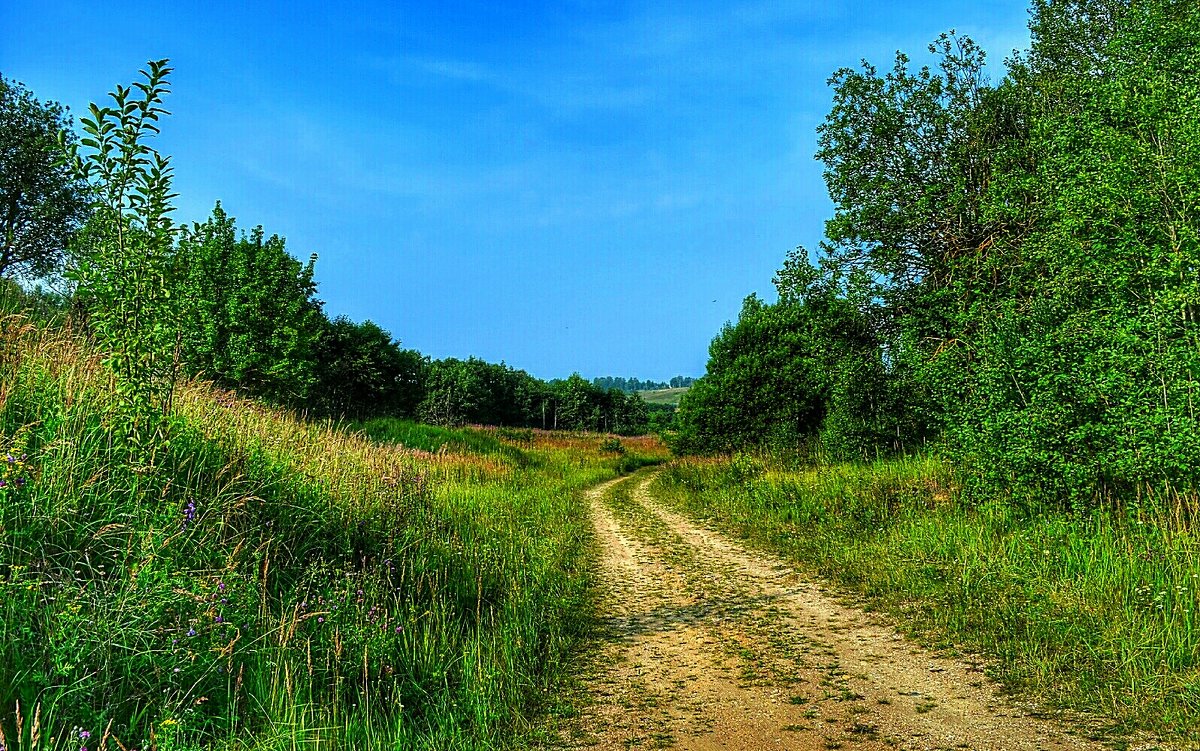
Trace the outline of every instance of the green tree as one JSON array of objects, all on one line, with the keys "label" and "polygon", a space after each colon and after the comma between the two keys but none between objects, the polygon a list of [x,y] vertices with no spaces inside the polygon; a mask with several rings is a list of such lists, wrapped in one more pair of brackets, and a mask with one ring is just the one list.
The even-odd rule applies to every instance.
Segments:
[{"label": "green tree", "polygon": [[661,436],[670,436],[675,428],[675,417],[677,410],[674,405],[662,404],[652,404],[646,403],[647,414],[646,432],[657,434]]},{"label": "green tree", "polygon": [[74,144],[77,140],[71,129],[71,121],[63,107],[53,101],[40,102],[21,83],[0,77],[0,239],[4,240],[0,253],[0,277],[43,277],[64,269],[69,242],[86,217],[88,204],[87,185],[63,162],[60,141]]},{"label": "green tree", "polygon": [[596,409],[596,394],[598,390],[578,373],[574,373],[566,379],[552,383],[556,395],[555,428],[569,430],[597,430]]},{"label": "green tree", "polygon": [[514,395],[522,417],[521,424],[527,427],[537,427],[545,429],[549,427],[553,419],[555,407],[554,394],[548,384],[536,378],[524,371],[517,371],[516,384],[514,390]]},{"label": "green tree", "polygon": [[423,421],[441,425],[457,426],[471,422],[479,414],[480,406],[486,398],[481,372],[474,364],[474,358],[466,361],[451,358],[432,362],[427,373],[425,394],[417,412]]},{"label": "green tree", "polygon": [[834,88],[834,106],[819,130],[819,151],[835,213],[826,225],[825,261],[850,280],[852,269],[862,272],[855,282],[874,304],[870,323],[887,355],[889,369],[912,375],[910,410],[921,414],[921,422],[940,423],[970,389],[971,363],[962,357],[961,345],[973,340],[979,301],[994,296],[997,287],[1016,285],[1010,252],[1030,226],[1029,163],[1029,117],[1027,88],[1015,83],[995,89],[987,85],[984,53],[970,38],[944,34],[929,48],[938,65],[912,70],[907,56],[898,52],[892,71],[882,75],[866,62],[860,70],[842,69],[829,81]]},{"label": "green tree", "polygon": [[944,285],[952,259],[980,247],[991,234],[980,205],[988,172],[974,143],[973,117],[985,92],[984,53],[970,38],[944,34],[929,50],[938,56],[938,69],[910,70],[908,56],[898,53],[892,70],[881,76],[873,65],[864,63],[861,70],[842,68],[828,81],[834,90],[834,107],[818,130],[820,147],[816,155],[825,165],[825,178],[836,210],[825,231],[840,263],[867,266],[901,305],[913,288]]},{"label": "green tree", "polygon": [[637,393],[627,393],[614,399],[614,412],[611,424],[611,431],[623,435],[640,435],[646,433],[648,429],[650,418],[649,410],[646,401]]},{"label": "green tree", "polygon": [[924,434],[926,428],[905,401],[913,395],[904,365],[887,359],[885,342],[879,336],[881,304],[874,296],[877,288],[863,269],[844,271],[833,261],[815,267],[802,247],[788,257],[775,279],[779,300],[768,304],[754,296],[747,299],[736,324],[728,324],[712,342],[707,372],[683,397],[674,423],[676,448],[681,451],[726,452],[755,445],[794,449],[817,441],[830,455],[848,459],[869,458],[881,451],[897,450]]},{"label": "green tree", "polygon": [[803,304],[782,303],[771,305],[752,295],[746,299],[736,324],[727,324],[712,342],[705,376],[694,383],[682,398],[676,420],[681,450],[719,453],[750,445],[797,445],[802,439],[817,434],[824,414],[827,383],[813,338],[808,311]]},{"label": "green tree", "polygon": [[387,331],[370,321],[355,323],[343,316],[326,323],[316,346],[317,377],[310,402],[317,411],[325,414],[363,418],[382,415],[411,418],[417,416],[419,406],[424,398],[429,367],[428,359],[415,350],[403,350]]},{"label": "green tree", "polygon": [[316,295],[314,276],[315,254],[304,264],[287,253],[284,239],[274,234],[267,239],[261,226],[239,237],[234,221],[217,203],[209,220],[182,232],[176,253],[175,294],[184,316],[183,350],[188,368],[220,383],[282,404],[303,405],[317,378],[315,346],[327,323]]},{"label": "green tree", "polygon": [[78,294],[88,310],[88,325],[107,350],[106,362],[117,377],[117,420],[134,464],[151,464],[165,434],[165,417],[170,408],[178,365],[179,320],[171,292],[171,269],[176,228],[170,216],[175,196],[171,191],[172,170],[168,159],[151,147],[147,141],[159,132],[157,123],[167,112],[161,104],[169,89],[167,60],[151,61],[134,88],[119,86],[110,94],[114,106],[89,105],[89,115],[80,119],[85,135],[77,144],[64,134],[61,141],[76,178],[91,184],[91,216],[77,243],[75,277],[79,285]]}]

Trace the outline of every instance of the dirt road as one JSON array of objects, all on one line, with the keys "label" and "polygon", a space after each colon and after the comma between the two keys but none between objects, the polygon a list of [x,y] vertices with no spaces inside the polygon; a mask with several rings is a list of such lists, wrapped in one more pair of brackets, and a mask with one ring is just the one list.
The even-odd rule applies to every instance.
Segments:
[{"label": "dirt road", "polygon": [[563,733],[563,747],[585,749],[671,748],[684,749],[989,749],[1008,751],[1100,749],[1049,722],[1031,717],[1001,697],[976,663],[939,657],[907,641],[878,618],[846,605],[796,574],[793,568],[695,524],[655,502],[646,489],[653,476],[642,475],[597,487],[588,498],[603,551],[604,605],[609,634],[588,679],[589,704]]}]

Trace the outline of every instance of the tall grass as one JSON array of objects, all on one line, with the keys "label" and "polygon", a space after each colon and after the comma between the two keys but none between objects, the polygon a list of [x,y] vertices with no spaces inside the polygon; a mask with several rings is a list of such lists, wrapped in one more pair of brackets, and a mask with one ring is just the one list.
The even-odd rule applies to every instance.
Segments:
[{"label": "tall grass", "polygon": [[1048,706],[1072,708],[1108,718],[1113,729],[1147,728],[1175,737],[1200,740],[1200,596],[1200,535],[1180,518],[1176,504],[1143,498],[1082,514],[1001,498],[970,504],[962,497],[950,467],[932,458],[910,457],[857,465],[786,469],[768,460],[742,456],[732,460],[679,460],[660,477],[659,489],[670,502],[710,519],[766,548],[787,555],[895,615],[904,626],[935,645],[979,651],[991,657],[992,670],[1006,685]]},{"label": "tall grass", "polygon": [[517,462],[526,461],[530,458],[520,447],[534,445],[534,431],[527,429],[470,428],[456,429],[424,424],[409,420],[390,418],[376,418],[351,424],[352,428],[377,442],[397,444],[433,453],[450,451],[461,453],[466,452],[484,455],[494,454],[503,456]]},{"label": "tall grass", "polygon": [[68,331],[48,331],[15,314],[0,320],[0,453],[4,473],[0,501],[0,744],[11,750],[63,748],[491,748],[517,736],[556,680],[589,610],[586,518],[575,495],[581,488],[616,474],[624,457],[600,450],[603,437],[537,433],[513,437],[496,430],[451,431],[440,450],[379,441],[335,425],[314,425],[202,384],[186,384],[177,392],[169,445],[152,473],[128,469],[113,439],[111,381],[95,354]]}]

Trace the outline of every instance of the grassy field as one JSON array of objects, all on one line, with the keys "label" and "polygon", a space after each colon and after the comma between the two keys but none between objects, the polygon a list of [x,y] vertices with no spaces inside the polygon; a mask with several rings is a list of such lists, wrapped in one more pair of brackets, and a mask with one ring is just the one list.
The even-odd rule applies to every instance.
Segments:
[{"label": "grassy field", "polygon": [[653,404],[678,405],[683,394],[687,392],[689,388],[686,387],[682,388],[672,388],[637,392],[648,403]]},{"label": "grassy field", "polygon": [[767,549],[784,555],[863,598],[872,607],[885,610],[924,641],[946,649],[977,651],[991,657],[991,671],[1009,687],[1046,707],[1081,710],[1101,718],[1100,732],[1119,738],[1124,731],[1144,729],[1193,742],[1200,739],[1200,541],[1182,501],[1146,498],[1086,514],[1074,514],[997,499],[979,505],[961,500],[952,470],[935,459],[912,458],[810,469],[787,468],[770,461],[743,455],[734,459],[674,461],[657,481],[657,489],[667,501]]},{"label": "grassy field", "polygon": [[557,683],[590,612],[589,531],[577,495],[584,487],[665,456],[653,439],[473,428],[449,430],[380,421],[362,426],[316,425],[199,383],[184,384],[176,394],[169,446],[152,471],[127,467],[114,447],[111,377],[75,335],[34,327],[21,315],[0,320],[0,593],[0,745],[8,750],[79,749],[489,748],[515,745]]}]

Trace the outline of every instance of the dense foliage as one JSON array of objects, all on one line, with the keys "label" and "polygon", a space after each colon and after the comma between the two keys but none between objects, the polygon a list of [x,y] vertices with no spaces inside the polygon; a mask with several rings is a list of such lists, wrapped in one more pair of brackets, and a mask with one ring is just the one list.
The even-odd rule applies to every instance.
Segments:
[{"label": "dense foliage", "polygon": [[330,321],[321,317],[321,330],[315,346],[316,374],[307,403],[320,414],[359,417],[382,415],[413,417],[424,393],[429,366],[428,359],[415,350],[402,349],[388,332],[369,320],[357,323],[340,316]]},{"label": "dense foliage", "polygon": [[834,105],[820,129],[820,158],[836,209],[815,267],[801,248],[777,275],[778,303],[748,300],[737,323],[726,328],[713,343],[708,372],[681,405],[679,445],[684,450],[715,451],[761,443],[816,446],[835,456],[862,458],[939,438],[975,481],[989,488],[1017,488],[1066,502],[1085,503],[1099,494],[1147,489],[1194,490],[1200,454],[1195,405],[1200,367],[1200,246],[1195,208],[1200,202],[1200,5],[1176,0],[1037,0],[1032,10],[1032,49],[1007,61],[1003,78],[989,85],[983,51],[968,39],[946,34],[929,48],[936,64],[916,70],[902,53],[885,74],[868,64],[833,75]]}]

